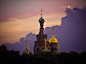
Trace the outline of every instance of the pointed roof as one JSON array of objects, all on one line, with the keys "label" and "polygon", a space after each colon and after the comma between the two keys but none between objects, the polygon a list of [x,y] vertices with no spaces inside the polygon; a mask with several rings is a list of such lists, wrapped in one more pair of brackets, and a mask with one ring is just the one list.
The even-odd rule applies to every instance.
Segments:
[{"label": "pointed roof", "polygon": [[[25,50],[21,53],[24,54],[29,54],[29,45],[27,45],[27,41],[28,42],[26,39],[25,43],[26,41],[26,46]],[[27,48],[28,46],[28,50]]]}]

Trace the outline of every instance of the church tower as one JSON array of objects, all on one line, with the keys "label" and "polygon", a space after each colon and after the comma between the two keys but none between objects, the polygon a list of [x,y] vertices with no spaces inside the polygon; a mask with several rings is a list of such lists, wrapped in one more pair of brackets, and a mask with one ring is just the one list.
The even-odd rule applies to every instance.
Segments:
[{"label": "church tower", "polygon": [[43,28],[44,24],[45,21],[42,16],[42,12],[43,10],[41,8],[40,12],[41,10],[41,18],[39,19],[40,27],[39,33],[36,35],[36,39],[38,39],[33,43],[35,44],[34,47],[34,53],[37,53],[41,51],[42,52],[46,52],[50,51],[56,54],[61,52],[58,50],[58,42],[59,44],[58,40],[54,37],[54,30],[55,30],[53,26],[52,31],[52,37],[48,42],[47,39],[47,34],[45,34],[44,30],[44,26]]},{"label": "church tower", "polygon": [[[28,54],[29,56],[29,45],[27,45],[27,41],[28,42],[26,39],[25,43],[26,41],[26,47],[24,51],[23,50],[22,54]],[[27,47],[28,47],[28,48],[27,49]]]},{"label": "church tower", "polygon": [[[39,19],[40,27],[39,33],[36,35],[37,40],[33,43],[35,44],[34,47],[34,53],[37,53],[41,51],[45,48],[45,37],[46,39],[47,40],[47,34],[45,34],[44,30],[44,26],[43,28],[45,20],[43,19],[42,14],[43,9],[39,10],[41,11],[41,18]],[[47,41],[46,40],[46,45],[49,45],[49,41]]]},{"label": "church tower", "polygon": [[56,51],[58,48],[58,42],[59,44],[58,40],[54,37],[54,30],[55,30],[53,26],[52,31],[52,37],[49,41],[49,44],[51,48],[51,52],[56,53],[58,52]]}]

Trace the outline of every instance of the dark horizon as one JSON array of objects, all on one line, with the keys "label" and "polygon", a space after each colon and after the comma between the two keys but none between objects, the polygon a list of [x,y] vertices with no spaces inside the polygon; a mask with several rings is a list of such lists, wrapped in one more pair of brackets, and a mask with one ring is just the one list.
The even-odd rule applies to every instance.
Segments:
[{"label": "dark horizon", "polygon": [[10,50],[12,51],[7,50],[7,47],[4,45],[3,45],[1,46],[0,47],[0,63],[3,64],[9,63],[10,64],[80,64],[78,63],[83,64],[85,64],[86,62],[86,52],[82,52],[81,54],[78,53],[73,51],[69,53],[63,52],[56,54],[55,54],[51,52],[41,52],[33,54],[31,53],[27,54],[23,54],[21,55],[20,56],[19,51]]}]

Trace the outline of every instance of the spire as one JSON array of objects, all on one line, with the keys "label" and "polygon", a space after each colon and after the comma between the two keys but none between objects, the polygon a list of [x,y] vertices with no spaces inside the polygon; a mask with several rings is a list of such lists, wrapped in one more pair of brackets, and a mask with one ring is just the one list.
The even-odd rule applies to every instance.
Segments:
[{"label": "spire", "polygon": [[26,41],[26,50],[27,48],[27,43],[28,41],[26,39],[25,43]]},{"label": "spire", "polygon": [[46,41],[47,41],[45,37],[45,49],[46,47]]},{"label": "spire", "polygon": [[44,30],[43,26],[45,21],[42,16],[42,13],[43,9],[39,10],[41,11],[41,18],[39,20],[40,25],[40,29],[39,33],[40,35],[44,35]]},{"label": "spire", "polygon": [[43,9],[39,10],[41,11],[41,16],[42,18],[42,13]]},{"label": "spire", "polygon": [[45,48],[41,51],[45,52],[49,52],[51,51],[47,49],[46,44],[47,39],[45,37]]},{"label": "spire", "polygon": [[[29,49],[29,44],[28,46],[28,51]],[[29,55],[29,50],[28,53]]]},{"label": "spire", "polygon": [[54,35],[54,30],[55,30],[53,26],[52,31],[52,35]]},{"label": "spire", "polygon": [[[26,49],[21,53],[24,54],[29,54],[30,56],[29,51],[29,45],[27,45],[27,41],[28,42],[26,39],[25,43],[26,41]],[[28,50],[27,48],[28,46]]]},{"label": "spire", "polygon": [[41,11],[41,18],[39,19],[39,23],[43,23],[42,24],[46,21],[42,18],[42,13],[43,9],[39,10]]},{"label": "spire", "polygon": [[29,44],[28,46],[28,51],[29,49]]}]

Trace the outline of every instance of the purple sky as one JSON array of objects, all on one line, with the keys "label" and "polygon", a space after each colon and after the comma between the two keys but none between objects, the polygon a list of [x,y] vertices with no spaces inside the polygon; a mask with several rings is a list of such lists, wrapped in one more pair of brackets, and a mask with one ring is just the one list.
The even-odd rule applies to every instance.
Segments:
[{"label": "purple sky", "polygon": [[[66,51],[61,48],[62,47],[67,47],[67,44],[69,44],[73,46],[72,43],[67,43],[71,41],[72,41],[72,40],[78,42],[78,40],[76,39],[80,38],[80,37],[76,37],[75,40],[74,39],[72,36],[72,35],[77,34],[77,36],[79,36],[80,33],[82,37],[85,38],[86,36],[83,36],[82,36],[81,32],[84,35],[85,29],[84,30],[85,26],[83,24],[83,21],[85,25],[85,22],[84,21],[86,20],[85,18],[81,18],[84,17],[86,17],[82,15],[82,17],[81,16],[81,14],[83,14],[86,12],[79,11],[75,9],[75,11],[71,9],[76,8],[83,9],[85,7],[86,3],[86,1],[84,0],[0,0],[0,45],[4,43],[10,43],[9,45],[13,44],[14,45],[14,43],[17,47],[16,43],[18,43],[21,47],[20,43],[21,45],[20,39],[23,38],[24,38],[23,42],[21,43],[24,43],[24,40],[27,39],[28,39],[29,43],[33,48],[33,44],[35,44],[31,42],[33,42],[37,39],[33,37],[35,36],[26,37],[30,32],[34,34],[34,35],[38,33],[39,29],[39,25],[38,20],[39,19],[41,15],[40,14],[40,10],[42,7],[43,11],[43,17],[45,20],[44,28],[46,28],[45,32],[48,33],[48,30],[49,30],[50,33],[51,29],[50,28],[48,29],[46,27],[50,27],[55,26],[56,28],[56,38],[60,40],[58,41],[62,43],[59,43],[60,47],[60,50],[64,51]],[[78,27],[77,26],[77,24],[79,24],[78,26],[82,26],[79,28],[83,30],[78,31],[80,30],[78,29],[73,29]],[[50,37],[51,39],[51,34],[50,34],[48,34],[48,41],[49,39]],[[63,41],[67,42],[64,46],[61,44],[64,44]],[[69,35],[64,35],[64,33],[66,33]],[[69,29],[72,28],[73,30],[73,31]],[[32,51],[32,48],[29,49]],[[82,23],[80,23],[81,20],[82,22]],[[80,21],[79,20],[76,19],[80,19]],[[58,26],[58,27],[56,26],[57,24]],[[81,39],[80,43],[82,41]],[[84,42],[83,45],[85,45]],[[9,47],[10,48],[12,49],[13,48]],[[71,28],[66,28],[69,27]],[[14,47],[13,50],[15,47],[15,45]],[[79,23],[77,22],[79,21]],[[72,23],[72,27],[71,25]],[[79,31],[79,33],[77,32]],[[74,13],[75,12],[77,13]],[[59,29],[59,32],[58,31]],[[67,30],[69,31],[66,31]],[[63,31],[65,32],[62,32]],[[58,35],[59,34],[59,37]],[[68,39],[69,38],[71,39]],[[23,44],[22,45],[23,47]],[[79,50],[78,51],[79,53]]]},{"label": "purple sky", "polygon": [[15,43],[17,40],[19,43],[19,39],[22,37],[23,37],[27,36],[25,35],[31,32],[37,34],[39,29],[39,25],[38,20],[40,17],[40,10],[42,7],[43,11],[43,16],[46,22],[45,23],[44,27],[47,28],[45,27],[50,27],[54,25],[61,25],[61,18],[66,16],[65,12],[64,12],[67,7],[71,8],[76,6],[76,7],[80,8],[84,8],[84,7],[86,3],[86,1],[84,0],[0,0],[0,46],[3,43],[7,42],[11,43]]}]

